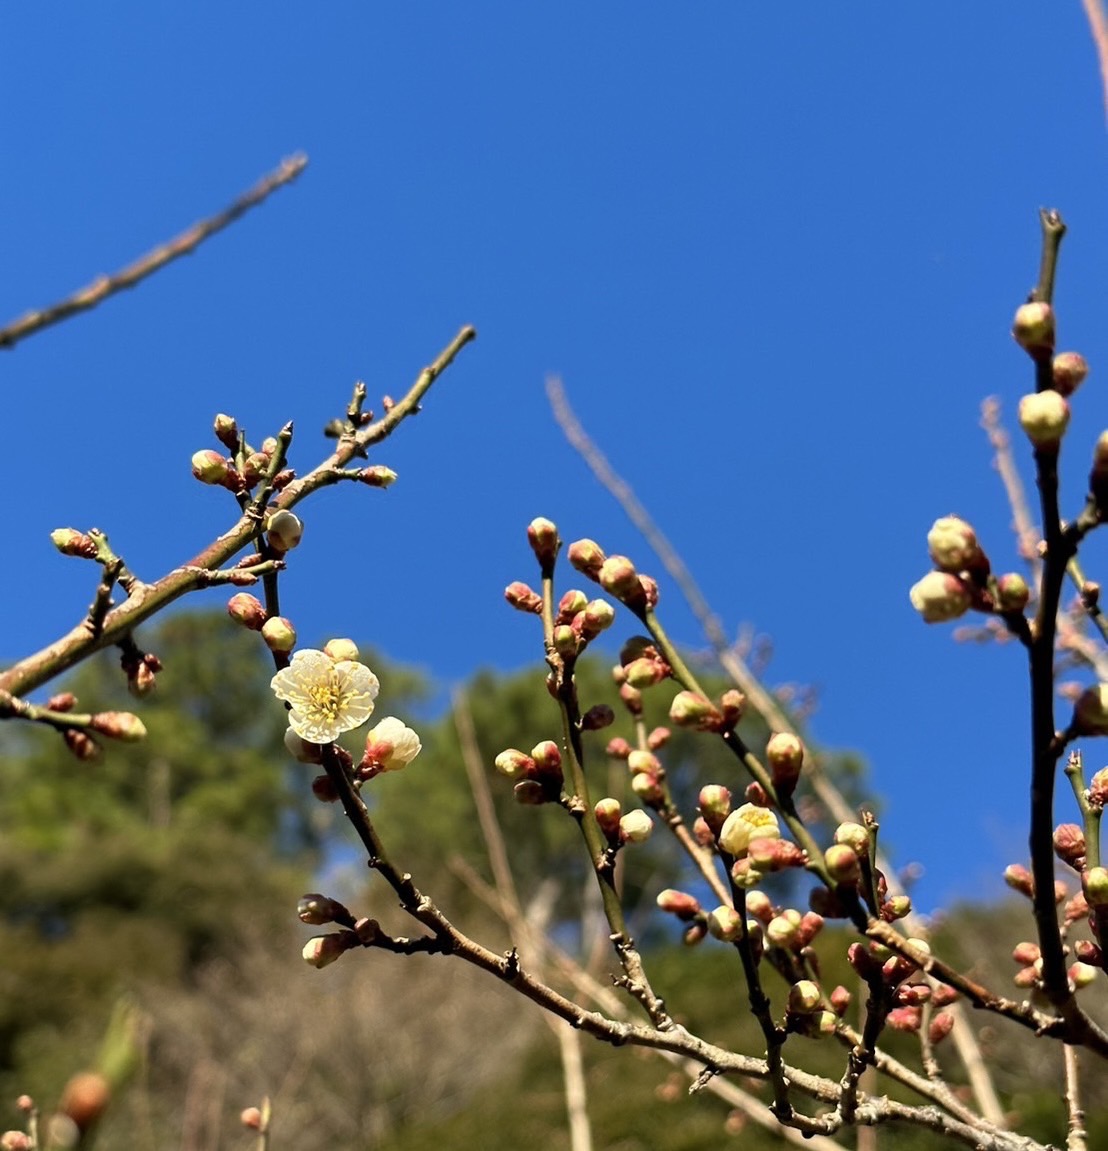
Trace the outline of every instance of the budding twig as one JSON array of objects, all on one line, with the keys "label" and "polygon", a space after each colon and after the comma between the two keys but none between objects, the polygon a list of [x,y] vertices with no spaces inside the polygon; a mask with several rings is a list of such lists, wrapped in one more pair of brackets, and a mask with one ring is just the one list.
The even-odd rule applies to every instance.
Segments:
[{"label": "budding twig", "polygon": [[27,313],[0,330],[0,348],[9,348],[28,336],[78,313],[93,308],[114,293],[134,286],[175,259],[191,252],[209,237],[231,224],[252,208],[263,202],[272,192],[295,179],[307,167],[308,157],[301,152],[287,159],[221,212],[197,223],[114,274],[101,276],[75,294],[44,309]]}]

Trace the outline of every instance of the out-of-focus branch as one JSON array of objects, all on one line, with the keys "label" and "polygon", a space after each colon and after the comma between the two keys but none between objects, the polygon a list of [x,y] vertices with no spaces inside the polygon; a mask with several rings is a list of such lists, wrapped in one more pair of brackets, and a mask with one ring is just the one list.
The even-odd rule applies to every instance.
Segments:
[{"label": "out-of-focus branch", "polygon": [[1108,15],[1101,0],[1082,0],[1097,54],[1104,95],[1106,119],[1108,117]]},{"label": "out-of-focus branch", "polygon": [[254,207],[262,203],[272,192],[294,180],[307,167],[308,159],[302,152],[284,159],[277,169],[269,173],[222,211],[197,223],[112,275],[102,275],[74,294],[44,309],[28,312],[0,330],[0,348],[10,348],[29,335],[96,306],[113,294],[136,285],[172,261],[195,250],[203,241],[228,226]]},{"label": "out-of-focus branch", "polygon": [[[549,375],[546,382],[547,394],[556,422],[602,486],[612,495],[640,532],[680,590],[714,650],[721,665],[772,731],[800,735],[777,701],[728,640],[718,616],[711,609],[684,562],[635,495],[630,485],[618,475],[587,433],[571,407],[561,378]],[[955,1021],[952,1037],[983,1116],[996,1127],[1005,1127],[1005,1115],[970,1023],[960,1004],[954,1002],[949,1009]],[[806,771],[811,787],[832,818],[841,824],[857,818],[840,792],[817,763]],[[875,863],[886,876],[889,897],[904,893],[891,862],[879,851]],[[905,920],[905,926],[916,938],[928,938],[927,924],[914,914]]]}]

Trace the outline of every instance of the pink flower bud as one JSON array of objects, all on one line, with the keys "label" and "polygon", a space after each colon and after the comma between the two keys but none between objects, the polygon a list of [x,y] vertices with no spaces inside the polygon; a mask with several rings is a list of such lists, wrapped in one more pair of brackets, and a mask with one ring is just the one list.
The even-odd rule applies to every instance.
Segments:
[{"label": "pink flower bud", "polygon": [[919,1007],[911,1006],[895,1007],[889,1012],[886,1021],[888,1026],[894,1030],[905,1032],[919,1032],[922,1020],[922,1013]]},{"label": "pink flower bud", "polygon": [[1041,301],[1034,301],[1020,305],[1015,314],[1012,331],[1013,337],[1020,346],[1036,357],[1047,354],[1053,350],[1055,321],[1053,310],[1049,304]]},{"label": "pink flower bud", "polygon": [[70,752],[79,760],[83,762],[90,762],[99,758],[103,752],[99,743],[84,731],[73,728],[66,728],[62,734],[64,743]]},{"label": "pink flower bud", "polygon": [[927,574],[910,589],[910,600],[913,607],[927,623],[947,622],[959,618],[968,611],[972,601],[970,592],[958,577],[950,573],[934,571]]},{"label": "pink flower bud", "polygon": [[1064,352],[1055,356],[1052,365],[1053,389],[1062,395],[1068,397],[1078,388],[1088,375],[1088,364],[1083,356],[1075,352]]},{"label": "pink flower bud", "polygon": [[613,758],[622,759],[627,759],[632,751],[631,746],[625,738],[621,737],[613,737],[608,743],[606,747],[606,754]]},{"label": "pink flower bud", "polygon": [[631,788],[637,797],[649,806],[657,806],[663,803],[665,799],[665,792],[661,774],[653,772],[643,772],[631,776]]},{"label": "pink flower bud", "polygon": [[672,736],[669,728],[662,726],[657,726],[647,735],[647,741],[648,747],[652,750],[658,750],[667,744]]},{"label": "pink flower bud", "polygon": [[722,785],[710,784],[701,788],[698,797],[698,806],[701,813],[707,817],[714,816],[724,820],[730,813],[732,806],[732,795],[729,789]]},{"label": "pink flower bud", "polygon": [[584,611],[588,603],[586,595],[581,590],[569,590],[561,597],[555,619],[556,623],[567,624],[571,622],[575,616]]},{"label": "pink flower bud", "polygon": [[96,543],[90,536],[70,528],[55,529],[51,534],[51,541],[61,554],[72,557],[94,559],[98,553],[98,548]]},{"label": "pink flower bud", "polygon": [[1002,612],[1022,612],[1030,600],[1030,590],[1024,577],[1018,573],[1005,573],[997,578],[997,607]]},{"label": "pink flower bud", "polygon": [[641,691],[627,683],[623,683],[619,689],[620,698],[630,715],[634,717],[641,716],[643,709],[643,700]]},{"label": "pink flower bud", "polygon": [[561,545],[556,526],[550,520],[540,517],[532,520],[527,529],[528,540],[535,555],[541,566],[545,569],[553,564]]},{"label": "pink flower bud", "polygon": [[532,749],[530,754],[539,772],[546,774],[560,774],[562,758],[558,745],[553,740],[547,740],[539,743]]},{"label": "pink flower bud", "polygon": [[940,1011],[932,1016],[929,1024],[928,1033],[929,1042],[934,1046],[943,1041],[953,1029],[955,1020],[952,1013],[945,1011]]},{"label": "pink flower bud", "polygon": [[701,909],[699,901],[691,895],[674,889],[665,889],[656,897],[656,905],[663,911],[674,915],[684,921],[691,920],[700,913]]},{"label": "pink flower bud", "polygon": [[266,619],[266,610],[260,601],[254,596],[248,593],[237,593],[228,600],[227,610],[230,617],[244,626],[252,630],[261,631]]},{"label": "pink flower bud", "polygon": [[1064,919],[1067,926],[1086,918],[1089,914],[1089,908],[1083,892],[1078,892],[1066,902],[1064,909]]},{"label": "pink flower bud", "polygon": [[596,580],[606,559],[605,553],[596,542],[590,539],[582,539],[571,544],[568,553],[569,560],[573,567],[589,578]]},{"label": "pink flower bud", "polygon": [[1070,417],[1070,410],[1067,401],[1054,390],[1026,395],[1019,401],[1018,418],[1021,426],[1034,446],[1039,449],[1056,447],[1065,434]]},{"label": "pink flower bud", "polygon": [[262,1126],[262,1114],[259,1108],[255,1107],[247,1107],[240,1113],[240,1121],[243,1127],[252,1130],[260,1130]]},{"label": "pink flower bud", "polygon": [[1011,888],[1031,899],[1034,894],[1034,887],[1032,875],[1025,866],[1018,864],[1012,864],[1005,869],[1004,876],[1005,883]]},{"label": "pink flower bud", "polygon": [[46,705],[47,710],[64,713],[71,711],[77,702],[77,697],[71,692],[61,692],[49,698]]},{"label": "pink flower bud", "polygon": [[518,610],[526,613],[541,614],[543,605],[542,597],[535,592],[526,584],[521,581],[514,581],[505,588],[504,594],[505,598],[510,605]]},{"label": "pink flower bud", "polygon": [[619,834],[619,823],[622,813],[622,809],[619,801],[611,797],[607,797],[597,802],[594,808],[594,815],[601,830],[609,842],[618,842]]},{"label": "pink flower bud", "polygon": [[752,890],[746,894],[746,909],[748,913],[763,924],[767,924],[772,919],[774,914],[772,902],[762,890]]},{"label": "pink flower bud", "polygon": [[662,766],[658,758],[650,751],[636,749],[631,751],[627,758],[628,767],[632,774],[647,772],[656,774],[661,772]]},{"label": "pink flower bud", "polygon": [[830,994],[829,999],[836,1013],[840,1016],[844,1015],[848,1009],[852,1000],[851,992],[841,985],[837,985]]},{"label": "pink flower bud", "polygon": [[1086,844],[1083,829],[1074,823],[1059,824],[1055,829],[1053,835],[1054,850],[1058,857],[1064,862],[1080,870],[1083,864],[1086,854]]},{"label": "pink flower bud", "polygon": [[307,941],[302,950],[303,959],[311,966],[321,969],[336,961],[343,953],[361,944],[357,936],[353,931],[346,930],[315,937]]}]

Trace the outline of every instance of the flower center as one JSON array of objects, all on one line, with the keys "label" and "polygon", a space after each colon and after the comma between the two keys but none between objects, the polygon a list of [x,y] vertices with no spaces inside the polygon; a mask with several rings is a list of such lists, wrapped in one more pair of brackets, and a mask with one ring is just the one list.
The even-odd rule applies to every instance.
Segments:
[{"label": "flower center", "polygon": [[335,720],[342,709],[343,699],[343,694],[338,684],[329,678],[327,681],[313,683],[307,687],[307,694],[311,701],[313,712],[329,720]]}]

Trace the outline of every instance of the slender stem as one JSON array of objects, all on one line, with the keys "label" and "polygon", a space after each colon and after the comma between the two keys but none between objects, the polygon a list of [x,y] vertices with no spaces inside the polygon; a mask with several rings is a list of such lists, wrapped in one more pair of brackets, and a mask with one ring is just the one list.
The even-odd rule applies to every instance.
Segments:
[{"label": "slender stem", "polygon": [[1065,1077],[1065,1099],[1067,1107],[1067,1128],[1066,1151],[1087,1151],[1087,1133],[1085,1127],[1085,1113],[1081,1103],[1080,1094],[1079,1051],[1067,1043],[1063,1048]]},{"label": "slender stem", "polygon": [[294,180],[307,167],[307,156],[298,153],[282,161],[279,167],[267,175],[220,213],[197,223],[114,274],[100,277],[73,295],[44,309],[27,313],[0,330],[0,348],[10,348],[28,336],[78,313],[91,309],[113,294],[134,286],[174,260],[193,251],[206,239],[230,225],[252,208],[262,203],[272,192]]}]

